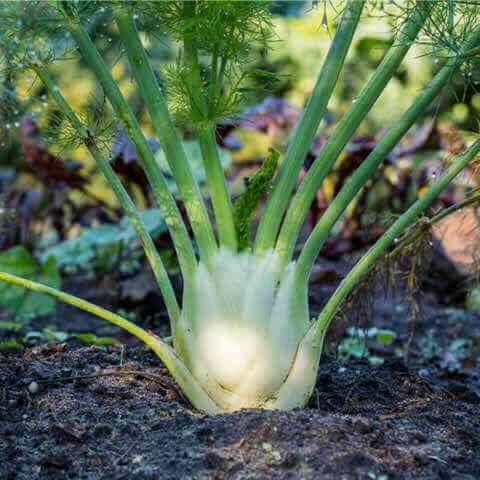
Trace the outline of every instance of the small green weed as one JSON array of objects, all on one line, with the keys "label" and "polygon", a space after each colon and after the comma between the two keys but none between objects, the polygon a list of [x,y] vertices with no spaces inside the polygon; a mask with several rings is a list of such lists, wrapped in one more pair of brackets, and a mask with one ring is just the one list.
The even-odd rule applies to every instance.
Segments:
[{"label": "small green weed", "polygon": [[0,329],[5,330],[18,330],[22,328],[23,324],[22,322],[16,321],[0,321]]},{"label": "small green weed", "polygon": [[10,341],[6,341],[0,342],[0,350],[16,349],[20,349],[23,348],[23,345],[16,340],[8,340]]},{"label": "small green weed", "polygon": [[433,329],[427,332],[427,336],[425,340],[422,348],[422,352],[424,357],[429,360],[437,356],[441,355],[442,351],[442,347],[439,344],[435,338]]},{"label": "small green weed", "polygon": [[265,442],[262,443],[262,448],[267,452],[270,457],[277,461],[281,460],[281,455],[278,451],[274,450],[271,444],[266,442]]},{"label": "small green weed", "polygon": [[383,359],[370,353],[368,349],[367,342],[368,339],[376,339],[383,344],[390,344],[397,337],[394,331],[373,327],[367,330],[352,328],[347,329],[349,336],[340,342],[338,349],[338,359],[344,363],[352,358],[368,358],[370,363],[375,364],[383,363]]},{"label": "small green weed", "polygon": [[[71,339],[77,339],[89,344],[99,346],[109,345],[118,343],[118,340],[112,337],[98,337],[91,333],[68,334],[68,333],[61,331],[55,331],[52,327],[48,326],[39,331],[32,330],[28,332],[22,337],[11,339],[0,343],[0,349],[7,349],[14,348],[18,349],[23,348],[27,345],[43,341],[63,343]],[[20,322],[2,322],[2,324],[7,324],[8,329],[18,330],[24,325]]]},{"label": "small green weed", "polygon": [[369,472],[367,475],[369,479],[374,480],[388,480],[388,475],[384,474],[378,475],[373,472]]},{"label": "small green weed", "polygon": [[100,346],[118,343],[118,340],[112,337],[98,337],[93,334],[89,333],[83,334],[76,334],[71,336],[72,338],[76,338],[90,344]]}]

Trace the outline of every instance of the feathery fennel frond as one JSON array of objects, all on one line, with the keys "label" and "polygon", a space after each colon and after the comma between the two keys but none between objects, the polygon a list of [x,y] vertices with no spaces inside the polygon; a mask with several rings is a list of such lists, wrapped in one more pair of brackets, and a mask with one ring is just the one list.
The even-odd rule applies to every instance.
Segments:
[{"label": "feathery fennel frond", "polygon": [[[255,45],[267,50],[273,38],[272,25],[268,10],[270,2],[250,2],[210,1],[212,2],[197,2],[193,17],[186,18],[183,9],[183,2],[152,3],[148,6],[140,7],[144,14],[147,7],[156,13],[160,25],[176,40],[194,44],[199,57],[200,66],[192,65],[185,56],[185,52],[180,52],[175,63],[166,68],[164,85],[167,98],[178,122],[182,123],[199,124],[218,121],[231,116],[238,112],[246,92],[253,87],[245,85],[245,81],[251,76],[260,75],[259,71],[251,72],[246,67],[250,52]],[[208,108],[198,102],[203,98],[208,98]]]},{"label": "feathery fennel frond", "polygon": [[[75,113],[81,123],[95,141],[97,147],[105,157],[111,157],[112,143],[116,132],[117,122],[113,113],[109,107],[104,96],[101,100],[93,97],[89,104],[88,110]],[[56,110],[49,116],[45,133],[48,143],[58,151],[77,148],[85,145],[85,139],[81,132],[72,126],[69,120],[61,111]]]}]

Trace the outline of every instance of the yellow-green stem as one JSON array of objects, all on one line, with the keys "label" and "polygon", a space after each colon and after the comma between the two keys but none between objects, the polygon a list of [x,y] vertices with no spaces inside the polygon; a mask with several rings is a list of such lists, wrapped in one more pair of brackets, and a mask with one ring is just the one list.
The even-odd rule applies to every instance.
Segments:
[{"label": "yellow-green stem", "polygon": [[348,180],[330,204],[313,230],[303,248],[297,263],[297,274],[303,276],[303,281],[307,282],[315,260],[329,233],[345,210],[373,173],[381,163],[395,147],[401,139],[438,96],[451,79],[462,60],[462,52],[468,50],[480,42],[480,31],[477,31],[467,40],[458,57],[451,57],[430,83],[426,86],[410,107],[387,133],[381,139],[372,151]]},{"label": "yellow-green stem", "polygon": [[173,376],[189,399],[193,401],[198,408],[212,414],[220,413],[220,409],[216,404],[205,392],[196,379],[195,379],[175,352],[169,345],[157,336],[148,332],[122,317],[96,305],[74,296],[53,288],[6,273],[0,271],[0,281],[4,281],[37,292],[44,294],[93,314],[110,322],[129,332],[141,340],[147,345],[151,347],[159,357]]},{"label": "yellow-green stem", "polygon": [[315,326],[315,343],[321,344],[325,333],[332,319],[347,296],[358,283],[361,277],[366,274],[377,259],[414,220],[420,214],[428,207],[454,178],[480,153],[480,136],[464,154],[459,156],[456,160],[448,169],[405,213],[401,215],[387,231],[369,250],[342,281],[323,309]]}]

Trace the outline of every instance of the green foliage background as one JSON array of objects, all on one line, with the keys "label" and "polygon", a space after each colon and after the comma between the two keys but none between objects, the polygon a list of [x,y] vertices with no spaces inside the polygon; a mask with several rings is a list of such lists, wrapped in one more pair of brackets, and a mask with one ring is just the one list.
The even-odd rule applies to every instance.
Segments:
[{"label": "green foliage background", "polygon": [[[280,96],[303,108],[313,87],[335,30],[338,14],[328,2],[326,10],[312,8],[312,2],[282,2],[276,11],[282,13],[274,18],[276,33],[269,52],[257,48],[250,68],[263,68],[278,75],[278,82],[268,83],[268,89],[262,88],[245,98],[245,107],[260,101],[268,95]],[[362,20],[345,66],[329,106],[329,113],[321,126],[326,127],[337,119],[347,110],[365,82],[372,74],[392,40],[389,19],[377,11]],[[424,58],[427,49],[415,45],[405,61],[361,127],[360,133],[372,133],[391,125],[408,106],[410,101],[441,67],[442,59]],[[99,17],[96,24],[91,26],[91,34],[124,93],[135,111],[147,135],[153,135],[152,125],[121,52],[116,30]],[[103,108],[105,117],[112,117],[109,106],[89,69],[79,59],[65,59],[55,65],[62,92],[76,111]],[[463,78],[453,79],[450,89],[444,93],[441,104],[436,106],[444,118],[452,120],[462,129],[474,128],[480,114],[480,94],[471,89],[465,94]],[[21,74],[15,79],[19,98],[29,104],[29,110],[37,114],[46,133],[56,111],[46,101],[40,82],[28,74]],[[169,38],[143,35],[144,40],[149,49],[153,66],[158,73],[161,82],[165,80],[164,74],[167,65],[176,61],[179,46]],[[81,162],[92,179],[91,188],[104,199],[113,203],[114,199],[102,176],[97,172],[84,148],[62,154]],[[17,149],[1,149],[0,166],[11,164],[12,156],[19,154]],[[16,131],[12,128],[11,135],[15,144]],[[52,151],[59,148],[52,138]],[[257,86],[261,86],[265,79],[259,77]],[[241,151],[236,157],[245,158]],[[259,149],[266,151],[262,143]],[[323,25],[326,17],[327,28]]]}]

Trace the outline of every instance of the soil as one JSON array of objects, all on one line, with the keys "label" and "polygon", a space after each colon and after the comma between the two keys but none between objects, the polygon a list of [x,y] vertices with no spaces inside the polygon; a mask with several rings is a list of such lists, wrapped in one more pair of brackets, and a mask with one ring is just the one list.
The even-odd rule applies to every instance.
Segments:
[{"label": "soil", "polygon": [[[480,327],[480,312],[444,306],[434,302],[423,306],[416,319],[413,339],[409,345],[407,363],[397,355],[408,343],[413,331],[409,304],[379,297],[368,325],[394,330],[397,336],[394,342],[386,345],[374,340],[369,341],[368,352],[385,360],[383,364],[372,366],[366,358],[341,363],[326,355],[322,356],[314,393],[307,407],[288,412],[247,410],[227,415],[206,416],[195,411],[185,400],[156,356],[116,329],[97,319],[66,306],[59,306],[54,315],[32,320],[16,333],[0,330],[0,341],[48,326],[64,332],[87,332],[119,338],[126,346],[89,346],[79,340],[69,339],[63,343],[38,343],[21,350],[3,351],[0,356],[0,479],[248,479],[340,479],[345,480],[442,479],[480,479],[480,373],[477,362]],[[126,305],[115,305],[116,285],[107,279],[100,285],[78,278],[67,281],[64,288],[115,309]],[[164,314],[142,324],[163,335]],[[332,354],[335,350],[333,342],[345,336],[345,329],[333,328],[331,332],[343,331],[326,349]],[[143,308],[158,301],[147,292],[148,302],[142,301]],[[1,320],[12,319],[4,313]]]}]

